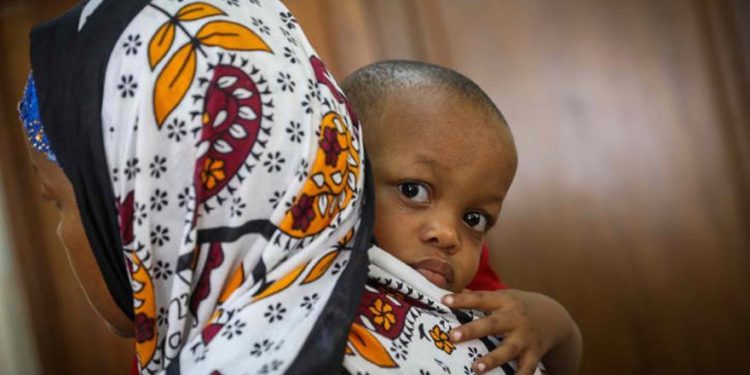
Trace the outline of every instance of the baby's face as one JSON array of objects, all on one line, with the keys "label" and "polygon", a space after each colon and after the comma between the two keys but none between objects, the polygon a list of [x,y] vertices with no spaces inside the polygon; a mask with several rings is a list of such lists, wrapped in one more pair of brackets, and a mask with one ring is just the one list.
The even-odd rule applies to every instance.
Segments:
[{"label": "baby's face", "polygon": [[406,92],[387,97],[377,118],[363,119],[372,122],[365,125],[366,145],[371,158],[376,190],[376,210],[375,237],[379,246],[414,268],[438,287],[456,292],[463,290],[475,276],[482,246],[488,231],[496,222],[505,196],[514,176],[517,162],[515,149],[510,131],[495,118],[466,100],[450,93],[433,92],[425,93]]}]

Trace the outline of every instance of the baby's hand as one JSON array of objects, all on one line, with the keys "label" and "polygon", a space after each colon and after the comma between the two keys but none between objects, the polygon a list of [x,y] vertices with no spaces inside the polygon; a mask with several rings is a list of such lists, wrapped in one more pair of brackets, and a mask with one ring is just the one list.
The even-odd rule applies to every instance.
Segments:
[{"label": "baby's hand", "polygon": [[544,353],[542,337],[540,333],[532,324],[529,318],[527,306],[519,299],[506,291],[464,291],[443,298],[443,302],[449,307],[457,309],[473,309],[487,312],[489,316],[471,322],[454,329],[450,333],[452,340],[456,343],[488,336],[502,336],[503,340],[500,346],[475,362],[472,366],[476,372],[483,373],[516,359],[518,366],[516,374],[521,375],[532,375]]}]

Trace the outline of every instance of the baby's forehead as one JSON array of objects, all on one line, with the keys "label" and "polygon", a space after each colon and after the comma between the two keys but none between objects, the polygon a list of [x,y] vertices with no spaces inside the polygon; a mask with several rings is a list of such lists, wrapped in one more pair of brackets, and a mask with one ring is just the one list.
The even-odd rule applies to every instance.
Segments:
[{"label": "baby's forehead", "polygon": [[446,137],[469,136],[480,133],[493,139],[500,137],[512,137],[507,124],[501,114],[485,104],[483,101],[448,86],[436,84],[396,89],[383,94],[378,100],[377,109],[362,120],[367,132],[371,134],[388,133],[401,137],[448,136]]}]

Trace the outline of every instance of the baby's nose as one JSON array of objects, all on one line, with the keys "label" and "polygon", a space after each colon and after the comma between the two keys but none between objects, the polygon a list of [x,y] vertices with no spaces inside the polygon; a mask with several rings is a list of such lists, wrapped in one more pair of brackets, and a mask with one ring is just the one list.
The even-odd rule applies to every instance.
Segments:
[{"label": "baby's nose", "polygon": [[451,253],[458,249],[459,242],[460,240],[457,232],[454,226],[443,222],[433,222],[423,231],[421,240],[431,246],[437,247],[443,251]]}]

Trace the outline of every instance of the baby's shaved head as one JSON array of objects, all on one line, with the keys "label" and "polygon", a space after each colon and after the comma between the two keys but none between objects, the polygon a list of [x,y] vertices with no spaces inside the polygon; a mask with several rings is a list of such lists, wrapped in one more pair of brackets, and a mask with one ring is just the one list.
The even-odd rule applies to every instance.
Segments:
[{"label": "baby's shaved head", "polygon": [[[517,161],[514,141],[509,127],[500,110],[483,90],[469,78],[451,69],[423,62],[400,60],[393,60],[375,63],[357,70],[343,81],[342,87],[360,118],[365,131],[365,144],[371,159],[376,160],[382,152],[391,152],[396,142],[393,138],[415,139],[427,136],[442,138],[465,138],[470,134],[482,135],[479,143],[494,142],[488,147],[505,149],[512,156],[511,165],[514,174]],[[469,154],[476,144],[465,151]],[[407,118],[411,121],[400,121]]]},{"label": "baby's shaved head", "polygon": [[423,62],[402,60],[392,60],[377,63],[361,68],[346,78],[342,83],[342,87],[358,114],[364,118],[371,118],[371,114],[379,113],[384,99],[395,92],[418,91],[427,94],[436,90],[447,90],[470,103],[480,106],[486,113],[496,117],[501,124],[508,125],[501,112],[489,97],[477,84],[467,77],[451,69]]}]

